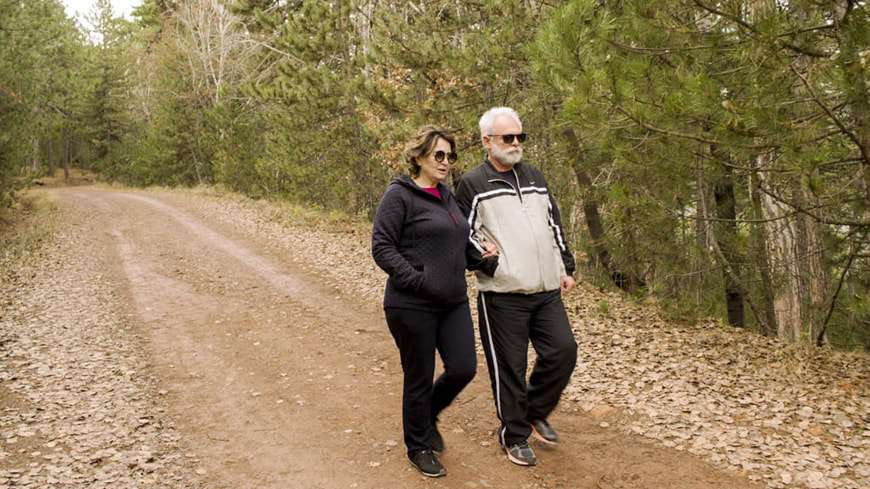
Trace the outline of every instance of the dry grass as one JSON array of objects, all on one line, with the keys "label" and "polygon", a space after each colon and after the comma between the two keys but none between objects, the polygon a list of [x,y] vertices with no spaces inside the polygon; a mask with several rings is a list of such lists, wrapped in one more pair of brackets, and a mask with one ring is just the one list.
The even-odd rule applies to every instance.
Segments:
[{"label": "dry grass", "polygon": [[[364,218],[336,210],[320,209],[302,205],[277,198],[273,199],[253,199],[222,186],[200,185],[186,191],[192,194],[222,199],[254,208],[258,213],[269,221],[284,225],[305,227],[336,232],[342,232],[355,233],[360,231],[371,232],[371,222]],[[178,191],[178,188],[160,188],[166,191]]]},{"label": "dry grass", "polygon": [[70,186],[89,185],[98,181],[98,175],[87,170],[75,168],[70,169],[69,178],[64,178],[64,173],[62,168],[56,168],[53,174],[46,175],[34,181],[33,185],[37,187],[61,187]]},{"label": "dry grass", "polygon": [[54,197],[47,193],[38,191],[27,191],[22,193],[10,209],[6,210],[0,218],[0,268],[5,268],[10,260],[25,257],[39,248],[40,243],[52,236],[57,224],[57,205]]}]

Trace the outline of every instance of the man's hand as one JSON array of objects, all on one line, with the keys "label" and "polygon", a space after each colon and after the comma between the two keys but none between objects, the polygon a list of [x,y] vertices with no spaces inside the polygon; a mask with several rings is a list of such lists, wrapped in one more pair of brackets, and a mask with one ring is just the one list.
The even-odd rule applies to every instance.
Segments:
[{"label": "man's hand", "polygon": [[575,279],[570,276],[562,276],[560,282],[561,286],[560,289],[562,294],[566,294],[572,290],[576,284]]},{"label": "man's hand", "polygon": [[498,255],[498,250],[495,244],[487,241],[483,241],[482,244],[485,250],[486,251],[482,254],[482,258],[485,259]]}]

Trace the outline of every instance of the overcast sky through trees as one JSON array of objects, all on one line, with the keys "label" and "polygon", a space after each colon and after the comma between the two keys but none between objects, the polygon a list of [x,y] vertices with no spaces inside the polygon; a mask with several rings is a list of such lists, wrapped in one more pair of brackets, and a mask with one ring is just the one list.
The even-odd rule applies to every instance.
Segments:
[{"label": "overcast sky through trees", "polygon": [[[93,6],[95,0],[62,0],[69,15],[81,18],[90,12]],[[141,0],[112,0],[112,4],[115,14],[129,17],[132,11],[133,7],[141,3]]]}]

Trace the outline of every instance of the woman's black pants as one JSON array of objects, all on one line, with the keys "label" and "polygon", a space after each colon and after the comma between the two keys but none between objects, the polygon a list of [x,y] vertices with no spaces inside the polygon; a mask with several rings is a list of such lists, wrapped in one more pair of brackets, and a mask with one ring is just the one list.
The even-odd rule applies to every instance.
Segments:
[{"label": "woman's black pants", "polygon": [[[431,448],[429,444],[439,413],[448,406],[476,374],[476,358],[473,329],[468,302],[463,302],[450,309],[439,311],[429,311],[395,308],[385,308],[386,320],[399,350],[404,374],[402,411],[403,419],[404,439],[409,455],[416,451]],[[436,348],[444,364],[444,371],[433,384]]]}]

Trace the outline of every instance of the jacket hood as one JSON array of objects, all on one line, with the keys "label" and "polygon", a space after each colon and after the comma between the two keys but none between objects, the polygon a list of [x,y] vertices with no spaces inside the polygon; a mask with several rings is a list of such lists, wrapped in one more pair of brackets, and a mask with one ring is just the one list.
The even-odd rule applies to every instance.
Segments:
[{"label": "jacket hood", "polygon": [[[394,178],[390,183],[390,185],[400,185],[408,188],[417,194],[430,198],[436,198],[435,196],[426,192],[415,183],[410,176],[405,173]],[[442,195],[448,195],[449,192],[445,184],[438,182],[437,187]]]}]

